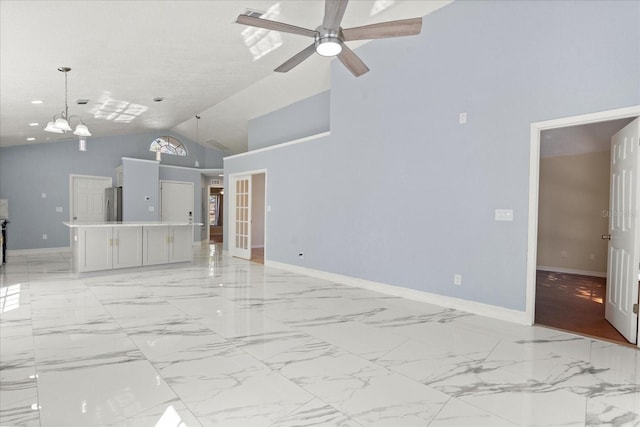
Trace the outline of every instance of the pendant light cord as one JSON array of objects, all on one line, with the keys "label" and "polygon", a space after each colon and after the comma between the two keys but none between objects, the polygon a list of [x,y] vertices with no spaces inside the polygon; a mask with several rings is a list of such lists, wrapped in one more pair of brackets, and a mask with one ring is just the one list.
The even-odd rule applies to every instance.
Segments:
[{"label": "pendant light cord", "polygon": [[68,113],[68,84],[67,77],[68,71],[65,70],[64,72],[65,78],[65,106],[64,119],[68,121],[69,120]]}]

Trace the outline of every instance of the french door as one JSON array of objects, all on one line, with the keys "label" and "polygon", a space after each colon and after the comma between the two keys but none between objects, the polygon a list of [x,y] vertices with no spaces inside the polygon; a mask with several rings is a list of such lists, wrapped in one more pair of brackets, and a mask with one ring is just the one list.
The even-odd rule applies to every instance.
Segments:
[{"label": "french door", "polygon": [[232,193],[231,196],[235,205],[231,206],[233,218],[230,224],[231,236],[229,247],[232,255],[240,258],[251,259],[251,175],[244,175],[233,178],[230,184]]}]

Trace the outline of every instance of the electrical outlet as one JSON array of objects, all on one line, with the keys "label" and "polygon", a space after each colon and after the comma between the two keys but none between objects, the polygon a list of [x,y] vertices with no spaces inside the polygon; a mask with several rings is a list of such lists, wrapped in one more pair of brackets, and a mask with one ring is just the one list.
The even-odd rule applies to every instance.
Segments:
[{"label": "electrical outlet", "polygon": [[566,250],[562,250],[561,253],[561,257],[563,258],[567,258],[567,252]]},{"label": "electrical outlet", "polygon": [[460,274],[454,274],[454,279],[453,281],[454,285],[460,286],[462,283],[462,275]]},{"label": "electrical outlet", "polygon": [[60,213],[63,212],[63,208],[61,207],[56,207],[56,212]]},{"label": "electrical outlet", "polygon": [[461,112],[459,115],[459,124],[466,124],[467,122],[467,113],[465,112]]},{"label": "electrical outlet", "polygon": [[42,237],[43,240],[47,240],[48,237],[47,234],[43,234]]},{"label": "electrical outlet", "polygon": [[511,209],[495,209],[494,216],[495,221],[513,221],[513,215],[514,217],[513,210]]}]

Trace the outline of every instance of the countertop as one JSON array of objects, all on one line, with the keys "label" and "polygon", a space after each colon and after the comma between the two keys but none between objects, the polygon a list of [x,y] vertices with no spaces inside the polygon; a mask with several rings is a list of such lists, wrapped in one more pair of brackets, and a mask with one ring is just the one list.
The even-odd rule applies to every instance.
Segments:
[{"label": "countertop", "polygon": [[146,222],[116,222],[118,221],[108,222],[103,221],[101,222],[94,222],[72,221],[66,221],[62,223],[69,228],[93,227],[97,227],[130,226],[143,226],[147,227],[156,226],[202,226],[203,223],[175,222],[148,221]]}]

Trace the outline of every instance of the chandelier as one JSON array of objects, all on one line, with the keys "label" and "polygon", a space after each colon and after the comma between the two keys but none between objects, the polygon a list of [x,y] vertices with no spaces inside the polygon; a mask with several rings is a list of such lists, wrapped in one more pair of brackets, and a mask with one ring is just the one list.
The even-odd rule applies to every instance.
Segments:
[{"label": "chandelier", "polygon": [[70,123],[71,119],[75,118],[79,120],[79,122],[72,134],[79,136],[82,144],[82,142],[86,142],[86,137],[91,135],[90,131],[81,119],[77,116],[69,116],[68,109],[68,102],[67,73],[72,69],[68,67],[59,67],[58,71],[63,72],[65,76],[65,100],[64,109],[61,113],[54,116],[52,121],[48,122],[44,130],[48,132],[61,134],[72,130]]}]

